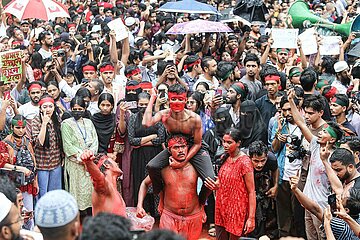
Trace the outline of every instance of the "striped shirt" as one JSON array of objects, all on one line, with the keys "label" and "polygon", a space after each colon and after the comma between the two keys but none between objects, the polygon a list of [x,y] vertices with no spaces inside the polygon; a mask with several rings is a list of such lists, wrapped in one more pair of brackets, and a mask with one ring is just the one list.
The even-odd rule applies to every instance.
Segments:
[{"label": "striped shirt", "polygon": [[[343,220],[339,218],[335,217],[334,216],[331,220],[330,224],[331,228],[332,231],[336,240],[357,240],[359,239],[356,235],[351,229],[347,223]],[[360,218],[358,218],[357,217],[356,222],[360,224]],[[320,227],[323,229],[323,226]]]},{"label": "striped shirt", "polygon": [[50,147],[48,148],[40,144],[38,137],[41,127],[42,123],[38,114],[32,121],[32,141],[34,148],[36,162],[36,166],[38,170],[53,170],[61,164],[61,158],[60,139],[57,139],[55,129],[51,120],[47,125],[47,129],[49,132],[49,137]]}]

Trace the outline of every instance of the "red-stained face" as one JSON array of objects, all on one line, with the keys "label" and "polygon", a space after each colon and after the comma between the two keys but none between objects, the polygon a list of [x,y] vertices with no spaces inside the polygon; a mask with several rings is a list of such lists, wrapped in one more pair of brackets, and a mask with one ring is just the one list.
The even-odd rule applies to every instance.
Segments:
[{"label": "red-stained face", "polygon": [[176,161],[181,162],[185,160],[188,152],[188,146],[184,143],[176,143],[169,149],[172,157],[176,160]]},{"label": "red-stained face", "polygon": [[230,154],[234,153],[240,146],[240,142],[236,142],[229,134],[225,134],[223,137],[223,145],[225,152],[226,152]]},{"label": "red-stained face", "polygon": [[180,112],[184,110],[187,101],[186,94],[186,93],[181,94],[171,93],[173,92],[168,92],[169,101],[169,105],[172,111],[176,112]]}]

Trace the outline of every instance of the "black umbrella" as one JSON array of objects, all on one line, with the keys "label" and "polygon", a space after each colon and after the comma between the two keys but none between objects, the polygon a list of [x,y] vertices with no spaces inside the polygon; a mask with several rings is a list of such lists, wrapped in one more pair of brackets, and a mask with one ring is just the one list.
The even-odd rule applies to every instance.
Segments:
[{"label": "black umbrella", "polygon": [[268,14],[268,11],[262,0],[240,0],[234,8],[234,9],[233,13],[245,19],[251,23],[254,22],[260,22],[264,23],[266,22],[265,15]]}]

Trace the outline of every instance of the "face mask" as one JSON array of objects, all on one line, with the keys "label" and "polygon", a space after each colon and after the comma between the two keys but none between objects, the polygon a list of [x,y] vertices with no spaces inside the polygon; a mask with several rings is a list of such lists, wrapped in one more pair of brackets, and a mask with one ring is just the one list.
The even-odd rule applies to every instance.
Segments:
[{"label": "face mask", "polygon": [[78,120],[83,117],[84,113],[84,111],[72,111],[72,115],[76,121],[77,120]]},{"label": "face mask", "polygon": [[171,110],[176,111],[183,111],[185,107],[186,103],[184,102],[173,102],[169,104]]},{"label": "face mask", "polygon": [[139,112],[143,114],[144,114],[145,110],[146,112],[146,107],[138,107]]}]

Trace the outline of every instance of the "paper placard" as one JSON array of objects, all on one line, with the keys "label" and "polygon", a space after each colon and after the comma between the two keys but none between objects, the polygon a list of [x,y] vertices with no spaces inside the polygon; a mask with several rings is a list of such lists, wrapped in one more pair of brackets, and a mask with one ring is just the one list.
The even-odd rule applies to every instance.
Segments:
[{"label": "paper placard", "polygon": [[309,28],[311,29],[308,29],[298,36],[301,42],[302,49],[305,55],[309,55],[317,53],[317,42],[315,34],[316,33],[314,28]]},{"label": "paper placard", "polygon": [[323,36],[319,47],[320,55],[339,55],[340,53],[340,49],[339,42],[341,39],[341,37],[339,36]]},{"label": "paper placard", "polygon": [[20,50],[13,50],[11,51],[1,52],[0,55],[0,71],[1,69],[0,77],[1,81],[4,81],[5,83],[10,82],[17,82],[21,80],[22,74],[23,69],[22,68],[21,57],[22,59],[22,51]]},{"label": "paper placard", "polygon": [[122,40],[128,37],[129,35],[128,31],[126,27],[120,18],[119,18],[112,21],[107,24],[110,29],[115,31],[116,36],[116,40],[117,42]]},{"label": "paper placard", "polygon": [[273,29],[272,30],[271,37],[272,37],[274,41],[272,45],[272,48],[283,48],[296,49],[297,47],[297,41],[299,29],[279,29],[275,28]]}]

